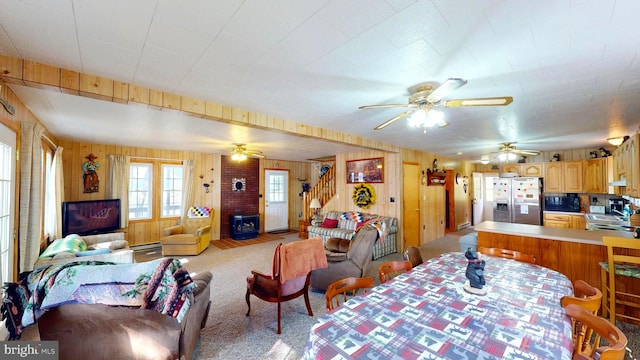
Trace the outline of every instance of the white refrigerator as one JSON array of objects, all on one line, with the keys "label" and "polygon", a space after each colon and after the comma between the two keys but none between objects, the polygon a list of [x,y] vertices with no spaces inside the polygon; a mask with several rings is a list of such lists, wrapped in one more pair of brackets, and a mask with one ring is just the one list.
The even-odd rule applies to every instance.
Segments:
[{"label": "white refrigerator", "polygon": [[493,221],[538,225],[542,225],[542,215],[543,211],[542,204],[542,194],[543,184],[541,178],[527,177],[516,177],[512,178],[494,178]]}]

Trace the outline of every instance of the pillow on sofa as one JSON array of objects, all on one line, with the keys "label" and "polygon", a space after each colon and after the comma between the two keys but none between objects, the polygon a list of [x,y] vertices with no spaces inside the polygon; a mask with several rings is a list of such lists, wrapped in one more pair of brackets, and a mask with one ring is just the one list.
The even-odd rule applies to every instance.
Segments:
[{"label": "pillow on sofa", "polygon": [[75,253],[79,251],[83,251],[87,249],[87,245],[81,237],[76,234],[69,234],[65,238],[57,239],[51,243],[43,253],[39,256],[40,258],[51,257],[61,252],[68,252]]},{"label": "pillow on sofa", "polygon": [[336,219],[331,219],[325,218],[322,224],[321,225],[322,228],[336,228],[338,225],[338,220]]},{"label": "pillow on sofa", "polygon": [[89,251],[90,250],[101,249],[107,249],[116,250],[120,249],[125,248],[129,245],[127,240],[113,240],[111,241],[103,242],[88,246]]}]

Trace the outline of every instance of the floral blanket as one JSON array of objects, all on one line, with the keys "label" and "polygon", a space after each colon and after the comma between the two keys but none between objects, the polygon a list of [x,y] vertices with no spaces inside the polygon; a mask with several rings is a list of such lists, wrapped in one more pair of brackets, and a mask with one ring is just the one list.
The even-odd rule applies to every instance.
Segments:
[{"label": "floral blanket", "polygon": [[119,264],[97,261],[76,262],[39,267],[32,272],[24,275],[17,283],[4,283],[5,293],[2,306],[2,318],[6,320],[6,326],[12,340],[20,338],[24,328],[34,323],[46,310],[60,305],[76,303],[122,306],[154,310],[175,318],[180,322],[190,305],[190,294],[196,285],[192,281],[188,272],[183,268],[178,260],[170,258],[162,258],[153,261],[129,264]]}]

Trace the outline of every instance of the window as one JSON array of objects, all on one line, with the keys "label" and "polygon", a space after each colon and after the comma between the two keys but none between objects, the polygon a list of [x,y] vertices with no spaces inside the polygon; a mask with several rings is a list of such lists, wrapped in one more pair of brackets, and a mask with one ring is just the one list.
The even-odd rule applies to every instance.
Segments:
[{"label": "window", "polygon": [[170,165],[162,164],[162,200],[161,211],[162,217],[177,216],[181,216],[182,196],[182,185],[183,167],[180,165]]},{"label": "window", "polygon": [[172,163],[164,161],[152,160],[148,160],[142,161],[133,159],[130,165],[129,194],[129,220],[150,220],[159,218],[178,217],[182,216],[183,182],[182,184],[183,172],[183,166],[177,162]]},{"label": "window", "polygon": [[286,177],[282,175],[274,175],[269,177],[269,191],[268,193],[269,197],[268,201],[273,203],[274,202],[283,202],[286,200],[285,195],[285,186],[284,182]]},{"label": "window", "polygon": [[152,219],[152,214],[151,204],[152,198],[152,184],[153,164],[147,163],[132,163],[130,166],[129,193],[129,220]]}]

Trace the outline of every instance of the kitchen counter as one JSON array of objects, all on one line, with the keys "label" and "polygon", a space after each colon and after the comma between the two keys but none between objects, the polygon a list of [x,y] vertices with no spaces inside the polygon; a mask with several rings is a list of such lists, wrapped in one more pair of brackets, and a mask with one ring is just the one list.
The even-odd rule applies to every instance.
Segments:
[{"label": "kitchen counter", "polygon": [[[485,221],[473,227],[478,233],[478,247],[494,247],[514,250],[535,256],[537,264],[561,272],[573,281],[580,279],[596,287],[601,287],[601,269],[598,263],[607,260],[607,250],[602,241],[602,236],[612,236],[628,238],[633,238],[633,232],[601,230],[584,230],[546,227],[533,225]],[[633,283],[634,288],[638,288],[639,284]]]},{"label": "kitchen counter", "polygon": [[613,236],[629,238],[633,238],[632,232],[620,231],[598,230],[586,230],[566,229],[545,227],[536,225],[486,221],[474,226],[474,229],[479,232],[485,232],[509,235],[523,236],[579,243],[595,245],[603,245],[602,240],[602,236]]}]

